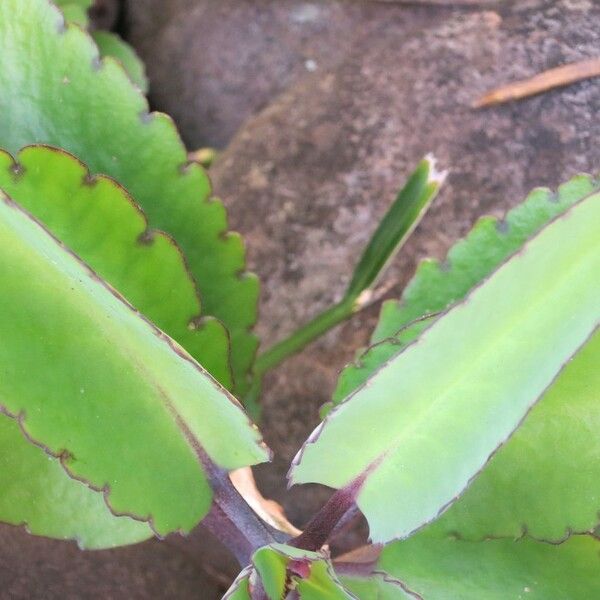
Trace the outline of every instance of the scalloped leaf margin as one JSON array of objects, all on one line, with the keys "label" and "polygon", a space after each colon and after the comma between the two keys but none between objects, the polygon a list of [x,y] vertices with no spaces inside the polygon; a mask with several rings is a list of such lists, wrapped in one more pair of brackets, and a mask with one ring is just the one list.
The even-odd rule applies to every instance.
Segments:
[{"label": "scalloped leaf margin", "polygon": [[211,502],[209,467],[212,463],[228,471],[270,459],[256,428],[247,419],[238,402],[220,386],[179,346],[155,327],[15,203],[4,197],[0,205],[0,277],[4,283],[0,316],[0,366],[3,373],[0,383],[3,413],[19,419],[27,438],[58,459],[70,475],[103,492],[113,512],[149,522],[159,536],[177,530],[190,531],[207,512]]},{"label": "scalloped leaf margin", "polygon": [[232,381],[229,365],[229,345],[226,331],[220,322],[213,318],[200,317],[201,308],[197,290],[186,266],[184,257],[172,238],[160,232],[149,232],[145,216],[124,189],[112,179],[104,176],[92,177],[85,165],[64,150],[38,145],[23,148],[15,158],[0,149],[0,188],[41,222],[59,239],[157,326],[179,343],[223,385],[230,389]]},{"label": "scalloped leaf margin", "polygon": [[235,388],[241,396],[259,342],[250,329],[256,320],[259,285],[255,276],[244,271],[244,247],[239,235],[228,231],[225,210],[221,202],[211,198],[210,180],[199,165],[188,163],[185,149],[170,118],[162,114],[149,112],[147,101],[131,82],[120,64],[110,58],[100,60],[97,47],[86,32],[65,22],[59,10],[47,0],[4,0],[0,4],[0,34],[3,56],[0,68],[0,145],[14,154],[30,143],[44,143],[64,148],[88,164],[93,173],[106,173],[125,186],[146,213],[151,227],[172,235],[182,249],[201,293],[204,312],[221,320],[230,333]]}]

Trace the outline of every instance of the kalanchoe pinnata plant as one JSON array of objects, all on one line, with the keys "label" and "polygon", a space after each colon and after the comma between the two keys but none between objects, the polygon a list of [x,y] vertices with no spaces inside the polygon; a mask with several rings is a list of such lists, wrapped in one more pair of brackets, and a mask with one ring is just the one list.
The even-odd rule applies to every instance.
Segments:
[{"label": "kalanchoe pinnata plant", "polygon": [[[48,0],[3,0],[0,4],[0,356],[0,521],[25,526],[31,534],[77,541],[83,549],[114,547],[176,532],[186,534],[202,521],[235,555],[242,571],[224,597],[232,599],[462,599],[549,598],[588,599],[600,596],[600,542],[597,537],[600,505],[600,339],[597,330],[600,313],[600,184],[590,176],[577,176],[554,192],[537,189],[501,221],[485,217],[450,252],[443,269],[436,261],[423,261],[399,300],[385,303],[371,343],[341,374],[332,402],[322,408],[323,420],[299,451],[289,473],[290,484],[320,482],[336,490],[301,533],[237,489],[230,473],[270,459],[270,453],[242,405],[256,415],[264,373],[372,301],[379,278],[428,208],[444,179],[428,156],[417,165],[365,249],[342,300],[257,357],[258,340],[251,330],[256,318],[258,279],[245,271],[242,239],[228,230],[223,206],[213,197],[206,173],[188,158],[170,118],[148,111],[143,73],[129,49],[103,32],[86,33],[88,1],[60,2],[63,12]],[[367,518],[371,543],[342,556],[330,556],[327,542],[360,512]]]}]

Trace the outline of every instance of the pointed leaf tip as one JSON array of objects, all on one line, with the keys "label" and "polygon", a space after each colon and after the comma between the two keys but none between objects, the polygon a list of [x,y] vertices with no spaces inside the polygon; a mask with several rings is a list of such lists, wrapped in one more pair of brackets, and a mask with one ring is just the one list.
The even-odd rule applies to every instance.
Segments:
[{"label": "pointed leaf tip", "polygon": [[437,159],[433,153],[429,153],[425,156],[424,160],[429,163],[429,182],[436,184],[440,186],[444,183],[449,173],[449,169],[442,170],[438,170],[437,165]]},{"label": "pointed leaf tip", "polygon": [[426,212],[437,193],[445,177],[445,173],[436,171],[434,155],[429,155],[423,159],[412,173],[381,221],[363,252],[356,267],[345,296],[348,299],[357,301],[358,306],[365,301],[365,296],[369,296],[372,289],[390,262],[407,240]]}]

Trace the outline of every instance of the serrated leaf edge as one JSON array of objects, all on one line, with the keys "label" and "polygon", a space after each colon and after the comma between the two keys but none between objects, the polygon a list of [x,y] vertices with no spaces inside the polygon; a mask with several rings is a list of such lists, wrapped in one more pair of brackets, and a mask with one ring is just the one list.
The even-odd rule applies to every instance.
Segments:
[{"label": "serrated leaf edge", "polygon": [[[226,210],[221,200],[212,194],[214,187],[210,175],[197,161],[189,160],[186,149],[173,119],[170,115],[159,111],[151,111],[148,100],[141,90],[133,83],[120,61],[110,56],[101,57],[98,47],[90,33],[75,23],[70,23],[65,19],[61,9],[50,0],[45,1],[55,10],[59,19],[55,30],[59,36],[64,35],[70,28],[74,28],[82,33],[94,50],[94,57],[91,65],[92,71],[98,72],[107,64],[112,63],[127,80],[130,85],[130,92],[142,100],[143,109],[138,115],[139,121],[144,125],[149,123],[155,119],[162,119],[168,126],[184,157],[177,170],[180,177],[184,177],[191,169],[198,169],[206,179],[208,190],[206,196],[197,198],[199,202],[216,203],[222,205],[225,216],[225,228],[216,236],[219,240],[223,240],[227,237],[237,237],[240,241],[241,261],[245,266],[246,260],[245,246],[242,236],[239,232],[227,229],[227,221]],[[245,327],[239,329],[258,342],[258,338],[252,330],[258,319],[258,302],[253,302],[254,306],[252,323]],[[232,276],[240,280],[253,279],[259,282],[258,275],[244,267]],[[257,351],[258,343],[255,344],[253,361]],[[229,331],[229,327],[225,324],[225,328]],[[234,380],[234,386],[238,383]]]},{"label": "serrated leaf edge", "polygon": [[[159,329],[147,318],[134,307],[116,290],[100,277],[84,262],[49,231],[45,228],[43,224],[4,193],[0,191],[0,201],[13,210],[19,212],[36,225],[83,268],[91,279],[104,288],[146,324],[151,333],[164,343],[182,359],[191,364],[193,368],[206,377],[219,392],[246,416],[248,426],[258,434],[256,444],[266,456],[266,460],[271,460],[272,452],[263,440],[257,427],[247,416],[241,403],[225,388],[217,381],[176,342]],[[146,522],[159,540],[164,538],[156,530],[152,515],[141,516],[136,514],[122,511],[115,511],[110,502],[111,489],[109,485],[95,486],[87,479],[73,473],[66,462],[71,455],[67,447],[58,452],[54,452],[42,442],[32,437],[29,433],[26,426],[26,411],[13,413],[0,403],[0,413],[17,421],[22,432],[26,439],[43,450],[50,457],[58,459],[65,472],[70,478],[80,482],[94,491],[103,493],[105,502],[111,513],[116,517],[125,516],[137,521]],[[203,449],[201,444],[185,425],[184,420],[170,402],[164,399],[166,407],[173,417],[181,433],[196,455],[201,469],[209,482],[210,475],[206,467],[207,454]],[[184,531],[179,528],[178,533],[185,535]]]},{"label": "serrated leaf edge", "polygon": [[[355,395],[368,386],[372,378],[382,369],[388,366],[390,362],[411,347],[419,343],[428,332],[428,327],[423,334],[405,346],[396,354],[374,371],[370,378],[331,410],[320,424],[314,429],[293,458],[287,473],[288,489],[299,483],[308,483],[294,481],[294,469],[301,463],[303,455],[308,446],[317,442],[324,427],[335,415],[341,407],[352,399]],[[555,382],[568,362],[565,361],[555,375],[550,383],[530,405],[516,426],[509,434],[488,456],[482,465],[468,480],[466,484],[459,493],[442,506],[433,517],[403,536],[391,538],[385,542],[387,544],[409,538],[439,518],[453,503],[457,501],[488,464],[495,455],[508,441],[520,427],[540,399]],[[554,217],[538,230],[515,252],[506,257],[498,266],[479,282],[471,288],[464,298],[439,313],[440,318],[469,301],[472,294],[481,287],[513,258],[525,254],[528,250],[530,243],[536,238],[539,233],[555,222],[569,218],[571,211],[591,197],[600,194],[599,190],[594,190],[577,201],[564,212]],[[358,479],[366,472],[375,470],[385,457],[387,450],[373,461],[354,481]],[[600,318],[587,338],[579,345],[577,351],[587,343],[600,328]],[[353,485],[353,480],[345,486]]]},{"label": "serrated leaf edge", "polygon": [[[428,257],[420,260],[413,276],[404,289],[400,298],[388,300],[383,304],[388,305],[394,305],[399,309],[406,305],[407,301],[405,295],[417,278],[423,265],[435,266],[444,273],[451,273],[453,268],[451,257],[458,247],[470,241],[472,236],[476,233],[482,223],[489,222],[494,225],[499,235],[507,233],[510,222],[516,212],[526,204],[530,198],[539,193],[547,194],[547,201],[552,203],[559,201],[562,190],[580,178],[587,179],[594,189],[576,202],[566,207],[564,211],[543,224],[532,233],[516,251],[510,254],[493,269],[490,274],[494,272],[509,258],[520,251],[527,243],[533,237],[542,229],[569,210],[580,201],[591,195],[600,191],[600,180],[589,173],[582,172],[573,176],[567,181],[558,186],[556,190],[542,186],[535,187],[529,192],[523,201],[505,212],[502,217],[486,214],[479,216],[467,233],[452,244],[443,259]],[[378,341],[384,341],[395,336],[413,321],[411,320],[394,334]],[[440,312],[435,311],[431,314],[441,314],[456,303],[452,302]],[[481,281],[475,284],[466,294],[468,295]],[[375,334],[382,314],[380,314],[374,333]],[[460,303],[465,298],[457,300]]]},{"label": "serrated leaf edge", "polygon": [[[132,239],[132,244],[142,245],[154,245],[156,237],[164,239],[177,255],[193,289],[199,308],[199,313],[190,315],[187,321],[187,326],[199,331],[208,321],[215,321],[221,324],[228,341],[227,366],[231,382],[233,382],[233,376],[231,366],[231,352],[230,335],[228,330],[219,319],[211,315],[202,315],[202,298],[196,281],[191,272],[186,257],[174,238],[166,232],[150,227],[145,212],[126,189],[116,179],[104,174],[92,174],[86,163],[71,153],[61,148],[47,144],[37,143],[39,144],[29,144],[21,148],[16,157],[0,147],[0,154],[6,155],[12,162],[12,173],[16,183],[25,174],[25,167],[19,161],[21,155],[31,149],[44,149],[68,157],[78,164],[84,171],[81,186],[93,186],[100,181],[106,182],[118,190],[122,196],[135,211],[138,217],[142,219],[146,230],[136,239]],[[58,239],[39,220],[32,216],[53,238]],[[62,241],[58,240],[63,247],[68,248]],[[103,279],[96,274],[96,278]],[[86,262],[78,257],[81,262]]]}]

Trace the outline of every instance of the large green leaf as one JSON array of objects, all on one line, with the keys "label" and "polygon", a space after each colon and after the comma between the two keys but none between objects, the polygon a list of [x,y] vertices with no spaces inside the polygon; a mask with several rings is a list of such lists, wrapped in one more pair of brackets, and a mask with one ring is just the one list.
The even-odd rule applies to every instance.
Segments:
[{"label": "large green leaf", "polygon": [[178,249],[170,238],[161,233],[145,236],[147,224],[143,215],[124,190],[114,180],[101,176],[91,179],[85,166],[63,151],[46,147],[35,146],[22,149],[16,161],[7,153],[0,150],[0,188],[43,223],[52,233],[81,258],[100,276],[126,297],[129,302],[181,345],[226,387],[231,386],[231,375],[228,366],[228,349],[227,334],[220,322],[213,318],[197,319],[201,311],[197,293]]},{"label": "large green leaf", "polygon": [[418,596],[407,590],[402,583],[384,573],[375,572],[368,576],[364,576],[354,575],[341,577],[341,581],[348,590],[361,600],[420,600]]},{"label": "large green leaf", "polygon": [[55,538],[76,540],[81,548],[103,548],[134,543],[150,537],[154,534],[147,523],[137,521],[125,516],[117,517],[110,512],[102,493],[91,489],[82,483],[68,476],[57,458],[51,456],[25,438],[19,427],[18,421],[5,415],[0,415],[0,508],[0,521],[14,525],[24,525],[30,533]]},{"label": "large green leaf", "polygon": [[[597,234],[600,215],[600,196],[594,195],[582,201],[543,230],[478,288],[425,331],[418,340],[382,367],[364,386],[337,407],[309,438],[293,464],[290,475],[291,483],[317,482],[339,488],[355,483],[358,505],[369,521],[372,540],[382,542],[407,535],[434,518],[460,494],[497,448],[508,438],[564,365],[592,333],[598,322],[600,255],[597,250]],[[575,238],[578,244],[564,243]]]},{"label": "large green leaf", "polygon": [[[535,537],[557,541],[572,531],[587,532],[597,523],[600,506],[600,449],[597,432],[600,427],[600,405],[597,400],[600,387],[600,337],[597,333],[583,350],[575,357],[513,437],[492,459],[490,463],[464,494],[436,524],[444,532],[457,532],[470,539],[502,536],[517,537],[525,530]],[[377,335],[384,335],[420,312],[443,309],[448,304],[462,297],[508,253],[516,248],[545,222],[597,188],[597,183],[590,177],[581,175],[561,186],[556,194],[537,189],[522,204],[510,211],[502,225],[490,218],[481,219],[469,236],[451,249],[447,263],[451,268],[442,269],[436,262],[427,261],[420,266],[402,301],[387,304],[382,313]],[[336,404],[367,380],[369,376],[435,320],[436,316],[407,326],[392,338],[377,343],[361,355],[356,363],[346,368],[340,377],[334,398]]]},{"label": "large green leaf", "polygon": [[462,537],[475,540],[489,537],[518,537],[526,532],[534,537],[556,542],[575,532],[591,531],[600,521],[600,381],[600,334],[598,331],[567,366],[508,443],[496,453],[484,471],[469,487],[464,494],[433,526],[437,531],[448,533],[458,532]]},{"label": "large green leaf", "polygon": [[561,545],[552,545],[527,538],[517,541],[503,539],[474,542],[439,538],[422,533],[402,542],[397,542],[384,549],[377,567],[401,579],[424,600],[589,600],[600,597],[600,542],[589,536],[576,536]]},{"label": "large green leaf", "polygon": [[249,331],[256,318],[258,283],[255,277],[244,272],[244,252],[240,236],[227,232],[226,213],[221,203],[212,198],[208,177],[198,165],[187,163],[186,152],[170,119],[164,115],[148,112],[148,104],[116,61],[109,59],[99,61],[97,48],[87,33],[75,26],[64,26],[62,14],[47,0],[3,0],[0,4],[0,38],[2,42],[2,60],[0,64],[0,145],[14,154],[23,146],[33,143],[45,143],[65,148],[84,161],[94,173],[106,173],[124,185],[147,214],[151,227],[163,230],[174,237],[183,250],[201,293],[204,314],[220,318],[230,332],[232,347],[232,365],[239,389],[243,389],[258,341]]},{"label": "large green leaf", "polygon": [[116,514],[126,514],[150,522],[157,534],[189,530],[209,511],[212,495],[203,465],[205,455],[223,469],[233,469],[263,461],[269,458],[257,432],[239,406],[184,350],[140,315],[16,204],[4,198],[0,203],[0,340],[0,395],[3,413],[18,418],[26,435],[60,461],[70,475],[105,493],[107,503]]},{"label": "large green leaf", "polygon": [[[187,325],[200,310],[194,287],[188,275],[180,253],[170,239],[158,233],[146,241],[139,241],[146,229],[144,217],[120,186],[106,177],[91,179],[84,166],[63,151],[39,146],[23,149],[16,163],[8,153],[0,151],[0,186],[37,218],[57,237],[91,266],[95,272],[124,294],[132,304],[183,345],[225,384],[232,383],[227,366],[228,349],[222,324],[215,320],[207,321],[203,327],[193,330]],[[1,419],[0,452],[7,466],[1,473],[3,493],[0,499],[0,519],[11,524],[26,523],[32,533],[54,537],[77,540],[82,547],[95,548],[134,542],[153,534],[148,526],[125,517],[114,518],[104,502],[103,496],[69,477],[56,459],[51,459],[40,449],[29,443],[7,417]]]},{"label": "large green leaf", "polygon": [[362,385],[384,364],[407,345],[412,342],[429,326],[435,321],[435,315],[416,320],[401,330],[393,337],[374,344],[365,350],[359,350],[356,360],[344,368],[340,375],[332,397],[332,401],[325,404],[321,409],[321,415],[323,419],[329,411]]},{"label": "large green leaf", "polygon": [[373,346],[360,353],[355,362],[347,366],[341,374],[333,398],[334,405],[338,403],[367,380],[373,372],[408,343],[414,340],[434,319],[419,321],[426,315],[438,313],[462,298],[476,285],[523,245],[525,241],[553,218],[562,213],[580,199],[598,189],[598,183],[590,176],[580,175],[562,185],[555,194],[547,189],[535,189],[524,202],[508,212],[503,222],[490,216],[481,218],[467,237],[453,246],[443,264],[433,258],[422,261],[399,301],[387,301],[383,305],[379,321],[372,337]]}]

